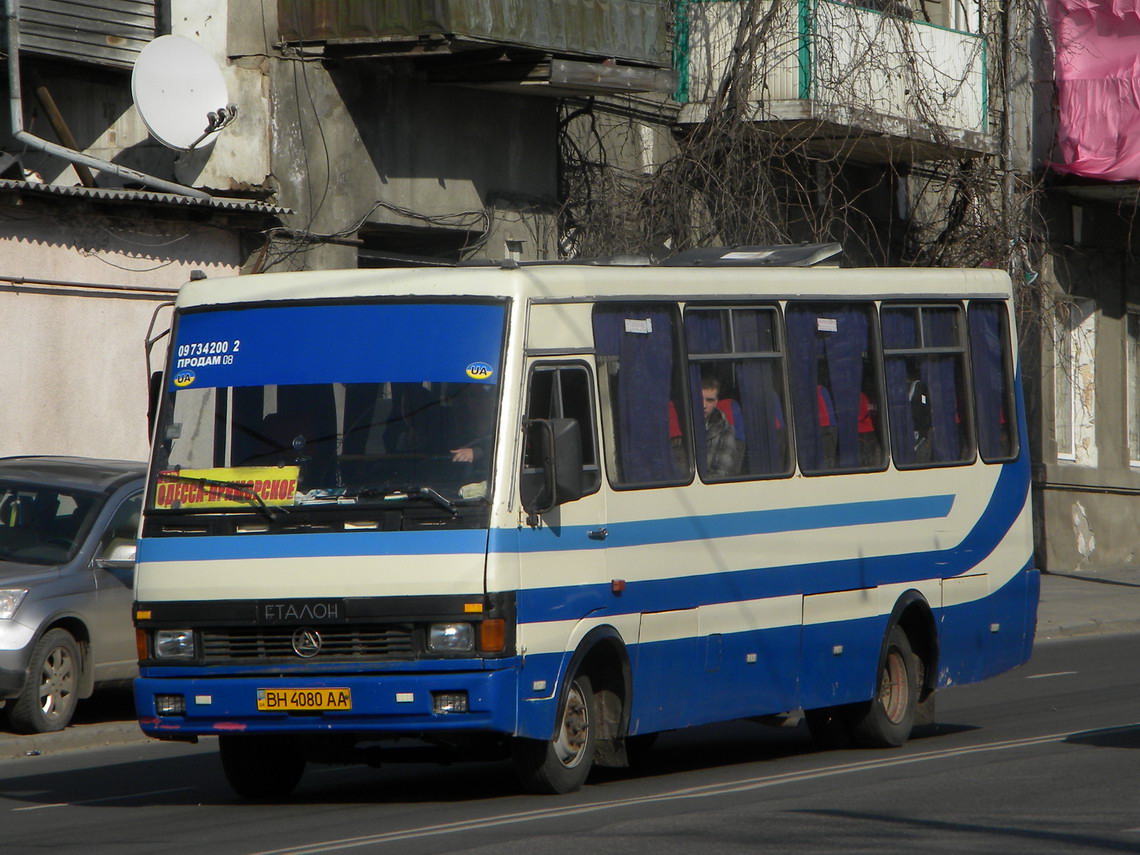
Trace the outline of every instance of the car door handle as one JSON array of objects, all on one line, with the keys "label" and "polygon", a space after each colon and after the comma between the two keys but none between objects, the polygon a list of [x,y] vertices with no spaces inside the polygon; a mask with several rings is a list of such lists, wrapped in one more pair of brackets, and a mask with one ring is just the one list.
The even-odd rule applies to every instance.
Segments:
[{"label": "car door handle", "polygon": [[608,530],[604,526],[603,528],[592,530],[588,532],[588,537],[593,540],[604,541],[608,536]]}]

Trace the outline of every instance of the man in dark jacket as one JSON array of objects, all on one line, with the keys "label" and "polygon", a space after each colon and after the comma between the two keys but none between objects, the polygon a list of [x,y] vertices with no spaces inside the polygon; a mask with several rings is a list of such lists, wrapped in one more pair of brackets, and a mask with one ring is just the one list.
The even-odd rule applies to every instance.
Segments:
[{"label": "man in dark jacket", "polygon": [[744,445],[736,436],[734,428],[718,405],[720,394],[720,382],[715,376],[705,375],[702,379],[702,399],[707,450],[705,475],[718,478],[733,477],[739,474],[744,454]]}]

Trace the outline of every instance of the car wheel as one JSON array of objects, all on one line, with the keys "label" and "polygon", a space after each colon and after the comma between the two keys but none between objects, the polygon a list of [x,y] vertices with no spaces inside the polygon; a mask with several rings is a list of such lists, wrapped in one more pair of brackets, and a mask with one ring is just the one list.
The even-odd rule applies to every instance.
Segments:
[{"label": "car wheel", "polygon": [[75,711],[81,664],[78,644],[69,632],[56,628],[44,634],[33,649],[27,678],[19,696],[11,703],[8,712],[8,722],[15,732],[28,734],[59,731],[68,725]]}]

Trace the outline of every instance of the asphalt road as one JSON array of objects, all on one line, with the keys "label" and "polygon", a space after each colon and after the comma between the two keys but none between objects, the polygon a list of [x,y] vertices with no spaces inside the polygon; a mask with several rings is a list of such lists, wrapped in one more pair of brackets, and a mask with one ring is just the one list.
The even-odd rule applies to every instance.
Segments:
[{"label": "asphalt road", "polygon": [[895,852],[899,851],[1014,853],[1140,852],[1140,683],[1135,676],[1140,633],[1043,642],[1029,665],[987,683],[941,692],[937,725],[920,733],[901,750],[816,752],[802,726],[775,729],[747,721],[663,735],[645,768],[636,773],[602,772],[582,792],[562,797],[521,796],[507,764],[463,764],[448,768],[392,765],[379,770],[354,767],[311,767],[291,802],[276,805],[243,803],[227,790],[212,742],[191,746],[148,742],[22,757],[0,764],[0,823],[4,851],[239,855],[362,852],[626,853]]}]

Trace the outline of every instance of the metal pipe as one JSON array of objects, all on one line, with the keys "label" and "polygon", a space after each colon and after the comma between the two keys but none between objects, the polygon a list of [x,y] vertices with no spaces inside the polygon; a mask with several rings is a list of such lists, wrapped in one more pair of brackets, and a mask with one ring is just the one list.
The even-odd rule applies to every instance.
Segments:
[{"label": "metal pipe", "polygon": [[42,286],[107,291],[119,291],[154,294],[164,294],[177,293],[180,286],[166,286],[136,285],[112,283],[97,283],[66,280],[43,279],[18,276],[7,276],[0,273],[0,289],[23,286]]},{"label": "metal pipe", "polygon": [[5,10],[7,21],[8,72],[11,128],[12,137],[29,147],[63,159],[73,164],[79,164],[143,184],[165,192],[207,200],[213,198],[203,191],[153,176],[76,151],[40,138],[25,130],[23,126],[23,110],[19,62],[19,0],[5,0]]}]

